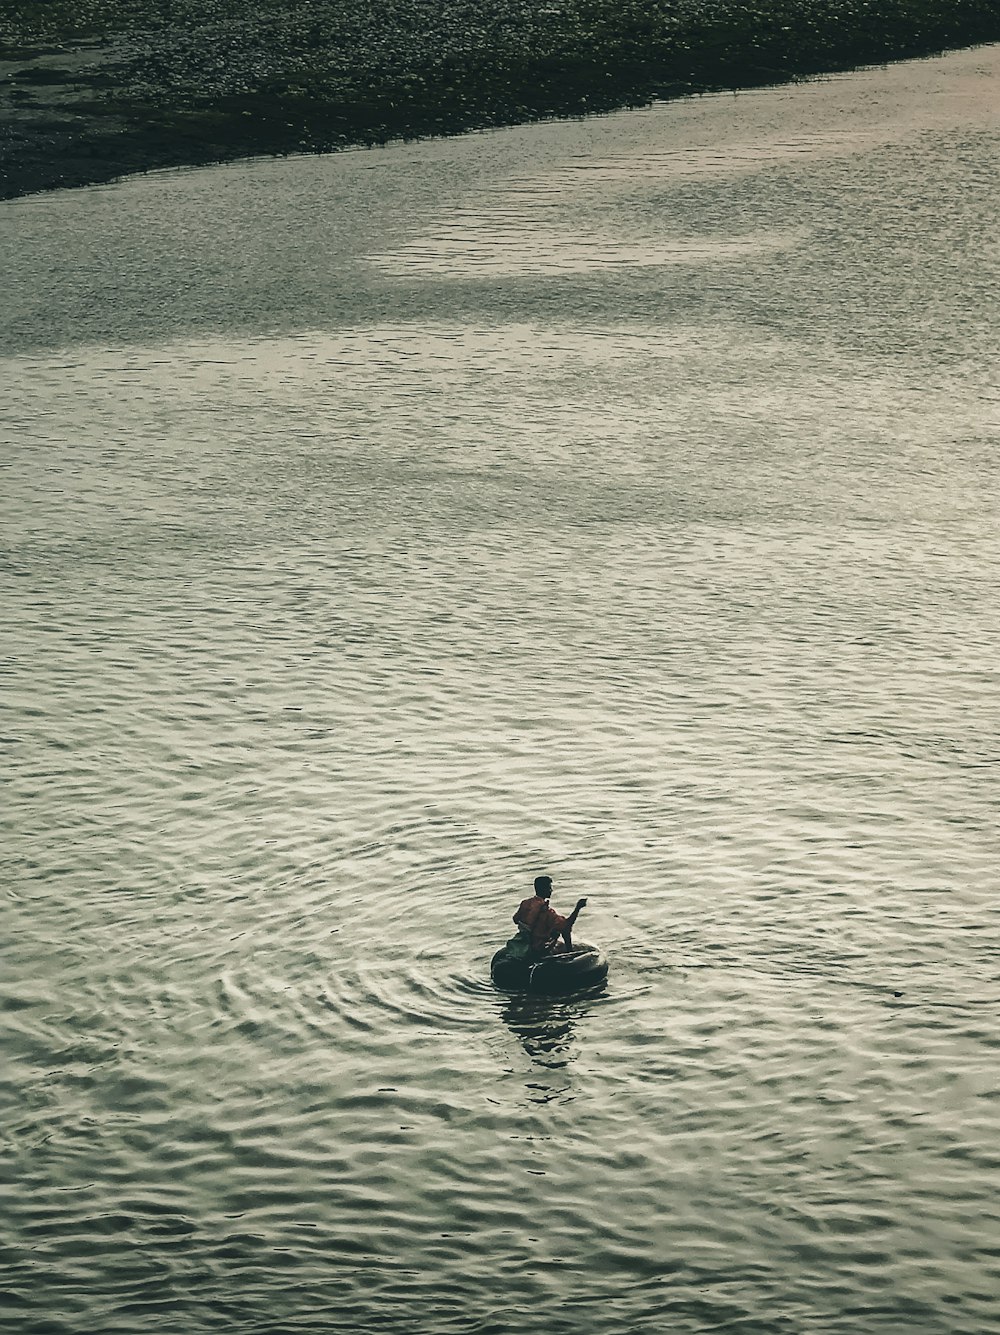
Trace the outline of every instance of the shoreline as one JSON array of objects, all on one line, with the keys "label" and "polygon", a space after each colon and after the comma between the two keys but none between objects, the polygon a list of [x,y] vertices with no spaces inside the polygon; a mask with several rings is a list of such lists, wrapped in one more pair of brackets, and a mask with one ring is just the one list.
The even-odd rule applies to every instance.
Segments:
[{"label": "shoreline", "polygon": [[[316,47],[291,45],[255,85],[240,73],[246,52],[223,51],[210,67],[204,49],[227,28],[136,26],[135,10],[144,0],[133,0],[129,24],[87,34],[0,29],[0,201],[76,186],[104,184],[145,172],[259,157],[331,151],[609,111],[697,94],[769,86],[1000,41],[1000,7],[992,0],[897,0],[893,18],[863,29],[829,17],[823,30],[816,28],[816,0],[798,0],[747,30],[745,9],[692,14],[680,26],[673,12],[656,27],[641,6],[633,6],[632,25],[604,0],[589,0],[591,15],[603,16],[607,27],[568,41],[565,15],[585,0],[566,0],[558,18],[563,28],[529,30],[523,9],[489,46],[482,43],[463,60],[428,64],[430,45],[375,68],[370,51],[357,42],[334,70],[329,61],[332,38],[324,28]],[[308,77],[291,72],[306,58],[328,62]],[[261,37],[251,54],[273,60]],[[423,30],[397,33],[396,38],[428,37]],[[287,13],[291,0],[269,0]],[[106,0],[111,11],[128,0]],[[777,22],[792,16],[795,27]]]}]

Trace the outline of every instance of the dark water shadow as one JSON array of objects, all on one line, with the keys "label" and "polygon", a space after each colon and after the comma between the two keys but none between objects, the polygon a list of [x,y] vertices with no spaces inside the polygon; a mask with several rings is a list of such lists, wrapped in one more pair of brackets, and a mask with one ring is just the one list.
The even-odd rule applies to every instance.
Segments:
[{"label": "dark water shadow", "polygon": [[520,1043],[531,1060],[548,1068],[564,1067],[572,1058],[571,1048],[575,1040],[577,1024],[585,1018],[593,1003],[603,995],[606,985],[602,983],[597,987],[569,998],[516,993],[508,999],[501,1010],[501,1018]]}]

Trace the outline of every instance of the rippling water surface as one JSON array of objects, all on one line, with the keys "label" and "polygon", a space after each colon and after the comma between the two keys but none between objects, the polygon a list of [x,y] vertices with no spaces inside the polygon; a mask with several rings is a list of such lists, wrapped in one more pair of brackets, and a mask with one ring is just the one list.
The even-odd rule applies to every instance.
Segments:
[{"label": "rippling water surface", "polygon": [[[382,1332],[445,1334],[981,1335],[1000,1329],[997,875],[1000,337],[997,48],[812,84],[379,151],[162,175],[0,207],[4,684],[3,1001],[9,1080],[2,1125],[4,1329],[15,1335]],[[533,874],[553,874],[558,906],[589,895],[582,936],[605,944],[613,970],[601,996],[545,1003],[495,993],[487,964]]]}]

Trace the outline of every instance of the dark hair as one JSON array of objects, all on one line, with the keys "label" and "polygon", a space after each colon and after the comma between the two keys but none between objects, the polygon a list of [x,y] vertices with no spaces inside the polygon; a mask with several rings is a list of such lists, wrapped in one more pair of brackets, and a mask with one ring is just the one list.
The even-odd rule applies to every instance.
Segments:
[{"label": "dark hair", "polygon": [[551,893],[552,883],[552,878],[547,876],[539,876],[534,879],[534,889],[537,895],[544,897]]}]

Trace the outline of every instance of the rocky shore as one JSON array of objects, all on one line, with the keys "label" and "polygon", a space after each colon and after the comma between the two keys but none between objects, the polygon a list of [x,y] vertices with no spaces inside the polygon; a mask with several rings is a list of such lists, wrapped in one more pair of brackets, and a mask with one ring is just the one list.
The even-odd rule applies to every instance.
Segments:
[{"label": "rocky shore", "polygon": [[317,151],[607,109],[700,91],[754,86],[1000,39],[1000,0],[635,0],[304,0],[146,0],[0,0],[0,199],[56,188],[109,181],[134,172],[268,154]]}]

